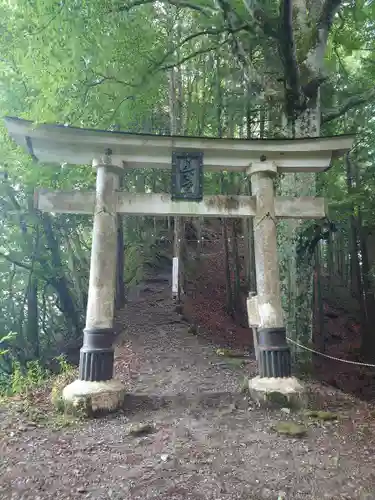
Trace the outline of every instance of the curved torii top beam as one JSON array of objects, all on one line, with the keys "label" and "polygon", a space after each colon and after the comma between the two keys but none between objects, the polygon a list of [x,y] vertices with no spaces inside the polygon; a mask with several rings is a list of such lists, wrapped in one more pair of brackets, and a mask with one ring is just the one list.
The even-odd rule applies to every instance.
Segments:
[{"label": "curved torii top beam", "polygon": [[354,136],[348,135],[325,137],[290,139],[237,139],[158,135],[85,129],[61,125],[35,124],[30,121],[12,117],[5,117],[5,123],[10,136],[40,162],[77,165],[91,164],[94,158],[101,158],[106,150],[110,150],[112,163],[127,168],[150,168],[171,169],[171,151],[204,152],[204,169],[209,170],[221,170],[244,171],[253,163],[262,159],[274,162],[280,172],[316,172],[323,171],[330,167],[333,158],[341,156],[352,147]]}]

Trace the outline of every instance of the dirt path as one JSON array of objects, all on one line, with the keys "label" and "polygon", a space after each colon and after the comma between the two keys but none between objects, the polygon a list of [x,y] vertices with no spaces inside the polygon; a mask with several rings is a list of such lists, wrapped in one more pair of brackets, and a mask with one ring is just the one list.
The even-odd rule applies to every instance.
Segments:
[{"label": "dirt path", "polygon": [[[22,433],[14,432],[8,427],[1,444],[0,485],[0,499],[57,499],[180,500],[341,499],[375,499],[375,419],[371,417],[366,405],[336,391],[316,385],[310,387],[317,405],[323,407],[326,403],[331,411],[339,411],[340,418],[337,423],[311,424],[305,438],[295,439],[279,436],[271,427],[280,420],[299,420],[303,417],[284,412],[259,410],[239,392],[244,376],[255,369],[252,362],[243,369],[222,367],[212,345],[188,332],[188,326],[178,320],[169,299],[169,287],[163,282],[148,284],[139,297],[133,298],[123,315],[127,323],[117,355],[117,373],[130,384],[125,411],[117,415],[87,422],[77,427],[54,431],[49,428],[25,428]],[[137,437],[128,434],[129,424],[149,422],[155,425],[155,432]]]}]

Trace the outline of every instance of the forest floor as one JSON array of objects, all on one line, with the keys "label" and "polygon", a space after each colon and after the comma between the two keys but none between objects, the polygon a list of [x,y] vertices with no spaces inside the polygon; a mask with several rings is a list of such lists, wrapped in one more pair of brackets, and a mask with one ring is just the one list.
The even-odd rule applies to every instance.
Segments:
[{"label": "forest floor", "polygon": [[[271,411],[257,408],[241,390],[244,378],[255,374],[255,363],[251,360],[242,368],[225,363],[216,353],[214,342],[189,332],[189,325],[178,316],[170,299],[170,284],[167,277],[144,283],[138,295],[134,295],[117,320],[124,326],[116,352],[116,376],[126,382],[129,391],[123,411],[113,415],[82,422],[65,428],[48,425],[49,416],[46,408],[44,424],[16,412],[12,405],[0,410],[1,461],[0,466],[0,500],[22,499],[45,500],[49,499],[188,500],[256,500],[267,499],[304,500],[339,499],[362,500],[375,498],[375,419],[371,406],[339,391],[316,383],[308,383],[312,409],[326,409],[337,413],[338,420],[330,422],[312,420],[302,413],[290,413],[285,409]],[[280,421],[303,423],[306,427],[306,435],[299,438],[279,435],[273,428]],[[151,423],[150,433],[132,435],[131,425]]]}]

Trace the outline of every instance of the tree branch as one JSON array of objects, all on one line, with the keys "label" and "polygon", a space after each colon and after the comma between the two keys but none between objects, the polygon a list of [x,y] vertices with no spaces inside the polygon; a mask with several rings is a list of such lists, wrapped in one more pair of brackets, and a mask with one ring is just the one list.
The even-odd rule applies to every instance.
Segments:
[{"label": "tree branch", "polygon": [[18,267],[20,267],[27,270],[32,272],[33,270],[32,266],[28,265],[16,260],[5,254],[1,252],[0,253],[0,257],[3,257],[4,259]]},{"label": "tree branch", "polygon": [[[219,29],[209,29],[194,33],[186,37],[179,43],[178,48],[179,48],[186,43],[198,37],[205,35],[211,35],[216,36],[228,31],[228,28],[224,27],[223,27]],[[172,52],[176,51],[175,50],[174,48],[171,52]],[[238,31],[243,28],[242,27],[237,30]]]},{"label": "tree branch", "polygon": [[249,15],[250,14],[254,21],[263,32],[266,35],[272,38],[279,38],[279,34],[276,28],[276,20],[272,18],[268,17],[262,8],[257,2],[254,8],[253,0],[243,0],[243,3]]},{"label": "tree branch", "polygon": [[[86,86],[85,90],[81,98],[81,106],[82,110],[80,114],[78,115],[73,112],[70,118],[72,122],[80,120],[85,113],[89,95],[90,91],[94,88],[103,84],[108,81],[120,84],[134,88],[139,88],[143,82],[139,83],[138,85],[134,85],[124,81],[118,79],[114,77],[98,74],[96,74],[96,77],[101,77],[96,79],[96,81],[90,82],[78,82],[82,85]],[[126,97],[124,100],[128,98],[133,98],[134,96]]]},{"label": "tree branch", "polygon": [[[122,85],[131,87],[135,88],[139,86],[123,80],[121,80],[113,76],[108,76],[100,73],[96,73],[99,78],[103,79],[99,82],[102,83],[106,81],[111,81]],[[94,85],[96,84],[92,84],[90,85]]]},{"label": "tree branch", "polygon": [[293,29],[293,0],[283,0],[280,6],[280,40],[279,47],[280,55],[282,59],[284,68],[284,81],[286,97],[286,114],[292,121],[295,119],[295,115],[300,106],[300,98],[301,94],[299,69],[296,56]]},{"label": "tree branch", "polygon": [[333,44],[333,49],[339,63],[346,77],[349,78],[349,74],[343,62],[339,53],[339,51],[338,44],[336,43]]},{"label": "tree branch", "polygon": [[[179,7],[184,7],[201,13],[206,16],[211,16],[214,9],[207,6],[202,6],[191,3],[185,0],[160,0],[161,3],[167,3],[174,6]],[[134,8],[140,6],[148,4],[154,4],[156,0],[134,0],[134,1],[127,3],[116,8],[112,8],[110,12],[128,12]]]},{"label": "tree branch", "polygon": [[349,97],[343,105],[337,109],[333,110],[322,116],[321,123],[327,123],[331,121],[340,117],[352,109],[356,108],[361,105],[366,103],[370,100],[375,99],[375,87],[366,91],[362,94]]},{"label": "tree branch", "polygon": [[29,33],[30,35],[34,36],[39,34],[49,27],[49,26],[62,12],[65,6],[65,2],[62,2],[60,7],[56,13],[42,26],[33,32]]},{"label": "tree branch", "polygon": [[[239,26],[243,26],[243,22],[234,9],[233,9],[229,0],[217,0],[219,6],[221,10],[230,35],[232,35],[232,39],[233,49],[234,54],[238,59],[241,65],[244,72],[245,79],[249,82],[250,80],[250,73],[249,69],[252,69],[252,63],[243,47],[241,41],[235,36],[234,36],[237,31]],[[246,31],[255,35],[255,32],[249,24],[246,24]],[[252,70],[252,76],[256,75],[258,74]]]},{"label": "tree branch", "polygon": [[328,38],[331,27],[333,23],[334,17],[342,3],[343,0],[325,0],[323,4],[322,9],[318,18],[316,26],[317,27],[316,31],[315,40],[312,45],[313,48],[309,52],[305,61],[306,67],[316,76],[322,75],[324,55],[327,45]]},{"label": "tree branch", "polygon": [[198,56],[203,54],[208,53],[214,50],[228,42],[228,39],[225,39],[224,41],[217,45],[202,49],[199,50],[183,58],[179,61],[176,62],[176,63],[165,66],[160,67],[161,70],[166,70],[174,68],[181,65],[190,60]]},{"label": "tree branch", "polygon": [[19,78],[21,83],[23,85],[27,98],[30,94],[30,93],[26,83],[24,79],[24,75],[20,69],[18,68],[13,56],[9,55],[12,60],[12,61],[5,60],[7,59],[0,58],[0,61],[10,66],[11,68]]},{"label": "tree branch", "polygon": [[[186,37],[179,43],[177,48],[181,48],[185,44],[192,40],[201,36],[208,35],[217,36],[221,34],[230,32],[232,35],[232,33],[247,29],[247,25],[242,25],[232,31],[227,27],[223,27],[219,29],[209,29],[194,33]],[[170,50],[164,55],[162,59],[155,64],[155,69],[161,68],[162,69],[171,69],[172,66],[163,67],[162,65],[166,60],[170,56],[176,51],[176,46]]]},{"label": "tree branch", "polygon": [[328,33],[333,23],[333,19],[341,4],[343,0],[325,0],[322,9],[318,23],[319,28],[323,28]]},{"label": "tree branch", "polygon": [[109,120],[109,126],[111,126],[116,115],[123,103],[127,100],[134,100],[135,98],[134,94],[129,96],[125,96],[119,103],[113,111]]}]

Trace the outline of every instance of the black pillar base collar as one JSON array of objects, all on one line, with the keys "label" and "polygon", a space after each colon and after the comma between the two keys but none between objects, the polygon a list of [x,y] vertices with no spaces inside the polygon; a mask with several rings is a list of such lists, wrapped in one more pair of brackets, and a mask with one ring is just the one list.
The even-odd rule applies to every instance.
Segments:
[{"label": "black pillar base collar", "polygon": [[291,356],[289,347],[286,340],[286,330],[283,326],[278,328],[264,328],[258,330],[258,362],[259,376],[268,378],[273,377],[277,378],[282,377],[286,378],[291,376]]},{"label": "black pillar base collar", "polygon": [[94,329],[84,329],[84,336],[83,345],[80,351],[79,380],[88,381],[104,381],[112,379],[113,375],[114,355],[113,343],[115,335],[113,328],[107,328],[103,329],[98,328]]}]

